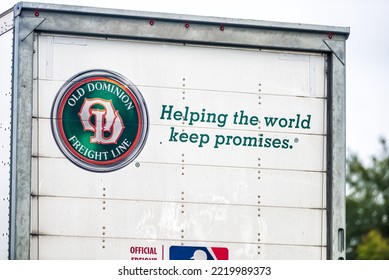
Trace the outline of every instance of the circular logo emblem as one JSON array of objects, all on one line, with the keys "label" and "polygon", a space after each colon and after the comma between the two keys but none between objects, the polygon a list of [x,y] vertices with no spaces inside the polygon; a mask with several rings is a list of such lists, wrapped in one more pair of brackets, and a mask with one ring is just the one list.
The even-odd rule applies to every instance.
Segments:
[{"label": "circular logo emblem", "polygon": [[62,86],[57,95],[53,105],[51,118],[53,135],[60,149],[67,158],[77,165],[90,171],[105,172],[116,170],[125,166],[134,160],[142,150],[148,134],[148,114],[145,102],[139,90],[123,76],[117,73],[103,70],[91,70],[79,74],[73,77]]}]

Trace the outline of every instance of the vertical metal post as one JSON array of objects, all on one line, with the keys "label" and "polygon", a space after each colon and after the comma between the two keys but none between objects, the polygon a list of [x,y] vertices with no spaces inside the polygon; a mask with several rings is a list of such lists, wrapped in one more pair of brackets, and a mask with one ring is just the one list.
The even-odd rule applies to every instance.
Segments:
[{"label": "vertical metal post", "polygon": [[345,259],[345,230],[346,226],[345,211],[345,178],[346,166],[345,162],[346,148],[346,106],[345,67],[345,41],[335,41],[333,42],[326,42],[333,52],[330,56],[329,63],[329,87],[328,89],[329,113],[328,158],[328,201],[328,205],[327,218],[329,230],[328,239],[328,259]]},{"label": "vertical metal post", "polygon": [[15,5],[14,51],[13,64],[12,119],[11,177],[11,217],[10,232],[11,236],[10,241],[10,259],[30,259],[30,224],[31,216],[30,212],[31,198],[31,179],[32,125],[32,101],[33,85],[32,81],[33,65],[33,33],[27,33],[23,31],[30,29],[28,22],[23,22],[23,18],[19,17],[20,7]]}]

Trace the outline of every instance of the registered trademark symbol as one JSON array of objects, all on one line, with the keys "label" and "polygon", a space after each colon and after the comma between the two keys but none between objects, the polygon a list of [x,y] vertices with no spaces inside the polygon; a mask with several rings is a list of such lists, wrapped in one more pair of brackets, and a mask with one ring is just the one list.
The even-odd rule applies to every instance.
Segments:
[{"label": "registered trademark symbol", "polygon": [[294,140],[295,143],[298,143],[299,141],[298,137],[297,139],[296,137]]},{"label": "registered trademark symbol", "polygon": [[140,167],[140,163],[138,162],[136,162],[135,165],[138,169]]}]

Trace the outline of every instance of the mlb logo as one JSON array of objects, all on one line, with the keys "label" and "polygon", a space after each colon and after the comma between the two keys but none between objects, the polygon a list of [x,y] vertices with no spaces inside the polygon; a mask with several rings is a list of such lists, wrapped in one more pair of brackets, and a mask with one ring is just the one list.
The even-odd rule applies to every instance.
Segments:
[{"label": "mlb logo", "polygon": [[228,260],[228,249],[221,247],[207,247],[185,246],[171,246],[169,250],[169,259],[172,260]]}]

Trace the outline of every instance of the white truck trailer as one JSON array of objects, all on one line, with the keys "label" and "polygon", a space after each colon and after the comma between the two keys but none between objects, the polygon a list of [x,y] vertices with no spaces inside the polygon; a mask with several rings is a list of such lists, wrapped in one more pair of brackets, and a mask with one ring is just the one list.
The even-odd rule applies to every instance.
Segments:
[{"label": "white truck trailer", "polygon": [[350,28],[131,11],[22,2],[0,15],[1,79],[0,103],[1,171],[0,200],[0,258],[5,259],[247,259],[343,259],[345,255],[345,44]]}]

